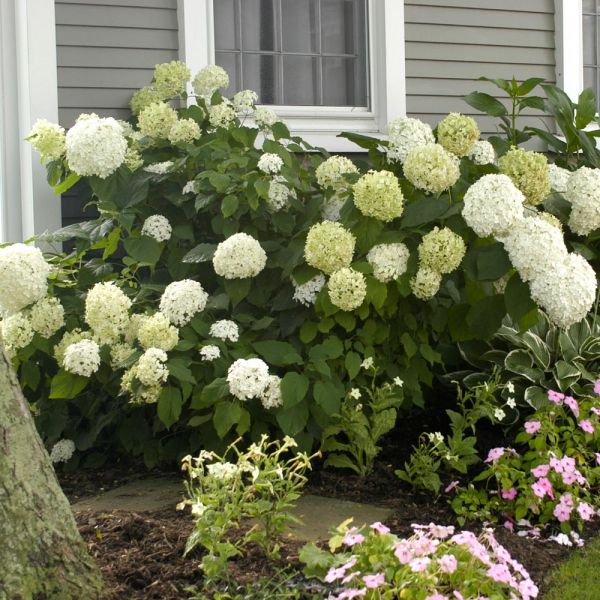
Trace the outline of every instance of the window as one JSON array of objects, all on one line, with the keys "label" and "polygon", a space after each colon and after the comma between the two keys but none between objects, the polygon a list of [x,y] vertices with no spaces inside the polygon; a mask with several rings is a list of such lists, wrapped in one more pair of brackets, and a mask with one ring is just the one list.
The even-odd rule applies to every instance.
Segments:
[{"label": "window", "polygon": [[583,0],[582,8],[583,10],[582,20],[583,26],[583,72],[584,88],[590,87],[594,90],[597,99],[600,98],[599,88],[600,82],[599,72],[600,68],[600,48],[598,42],[600,11],[600,0]]}]

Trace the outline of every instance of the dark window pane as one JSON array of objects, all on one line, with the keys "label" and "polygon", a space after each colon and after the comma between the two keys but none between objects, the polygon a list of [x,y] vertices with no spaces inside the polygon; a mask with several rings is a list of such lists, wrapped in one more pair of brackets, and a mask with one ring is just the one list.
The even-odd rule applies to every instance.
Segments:
[{"label": "dark window pane", "polygon": [[276,0],[242,0],[242,42],[244,51],[279,51],[278,20],[277,4]]},{"label": "dark window pane", "polygon": [[333,57],[328,57],[323,59],[323,104],[330,106],[367,106],[367,88],[365,78],[358,72],[356,59],[341,58]]},{"label": "dark window pane", "polygon": [[316,0],[281,0],[282,10],[282,44],[284,52],[292,52],[315,53],[319,52],[318,5]]},{"label": "dark window pane", "polygon": [[583,58],[584,64],[591,65],[596,63],[596,33],[595,29],[596,25],[596,17],[583,15]]},{"label": "dark window pane", "polygon": [[258,102],[261,104],[282,104],[280,68],[279,65],[280,57],[272,55],[250,54],[245,53],[242,58],[243,62],[243,88],[255,90],[259,97]]},{"label": "dark window pane", "polygon": [[283,57],[284,86],[283,93],[283,104],[288,105],[316,105],[320,104],[318,94],[319,79],[317,70],[318,66],[318,59],[313,57],[299,56],[288,56]]},{"label": "dark window pane", "polygon": [[239,63],[239,54],[235,53],[216,52],[215,57],[215,62],[226,70],[230,79],[230,84],[228,88],[220,91],[226,96],[231,96],[241,89],[241,81]]},{"label": "dark window pane", "polygon": [[218,0],[214,2],[215,38],[215,50],[226,50],[239,49],[238,37],[238,29],[237,0]]},{"label": "dark window pane", "polygon": [[366,27],[364,0],[321,0],[323,48],[323,52],[327,54],[356,54],[363,50]]},{"label": "dark window pane", "polygon": [[583,0],[583,12],[593,13],[596,9],[596,0]]}]

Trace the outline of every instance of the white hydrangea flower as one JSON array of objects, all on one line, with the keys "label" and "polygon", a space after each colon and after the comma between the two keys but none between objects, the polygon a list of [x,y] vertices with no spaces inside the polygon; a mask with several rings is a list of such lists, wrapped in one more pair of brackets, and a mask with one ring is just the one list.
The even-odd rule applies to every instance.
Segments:
[{"label": "white hydrangea flower", "polygon": [[257,107],[253,115],[253,119],[258,128],[264,131],[268,130],[276,123],[281,121],[277,114],[272,110],[266,107]]},{"label": "white hydrangea flower", "polygon": [[235,109],[228,102],[222,102],[216,105],[213,105],[208,108],[208,115],[211,126],[215,128],[229,128],[232,124],[236,117]]},{"label": "white hydrangea flower", "polygon": [[119,337],[125,330],[129,323],[129,312],[132,302],[114,282],[102,282],[94,285],[88,292],[86,297],[84,319],[93,331],[94,339],[101,344],[111,344],[117,341]]},{"label": "white hydrangea flower", "polygon": [[51,463],[55,464],[61,462],[66,462],[70,460],[74,453],[76,448],[75,444],[72,440],[68,439],[60,439],[52,448],[50,454]]},{"label": "white hydrangea flower", "polygon": [[172,228],[167,218],[161,215],[155,214],[146,218],[141,229],[141,233],[154,239],[158,242],[164,242],[169,240],[172,234]]},{"label": "white hydrangea flower", "polygon": [[344,267],[334,272],[331,276],[328,282],[328,289],[329,297],[333,305],[338,307],[345,311],[353,311],[361,306],[366,296],[367,290],[365,278],[363,274],[351,268]]},{"label": "white hydrangea flower", "polygon": [[404,198],[398,180],[394,174],[389,171],[379,171],[371,170],[361,177],[353,187],[354,203],[362,214],[386,222],[391,221],[402,214],[404,207]]},{"label": "white hydrangea flower", "polygon": [[153,85],[148,85],[136,91],[132,96],[130,100],[130,105],[132,113],[135,115],[139,114],[142,110],[151,104],[161,102],[167,99],[167,97],[163,91],[158,89]]},{"label": "white hydrangea flower", "polygon": [[375,278],[382,282],[387,282],[396,279],[406,272],[409,255],[409,251],[405,244],[401,243],[377,244],[367,253],[367,260],[373,269],[373,274]]},{"label": "white hydrangea flower", "polygon": [[246,114],[252,112],[255,108],[255,104],[258,100],[258,96],[256,92],[252,90],[243,90],[236,93],[233,98],[232,103],[235,110],[239,113]]},{"label": "white hydrangea flower", "polygon": [[548,174],[550,182],[550,186],[553,191],[564,194],[567,190],[568,181],[572,174],[571,172],[552,163],[548,163]]},{"label": "white hydrangea flower", "polygon": [[138,115],[138,126],[139,130],[143,136],[158,138],[167,139],[172,128],[178,122],[178,116],[176,111],[168,104],[164,102],[155,102],[145,107]]},{"label": "white hydrangea flower", "polygon": [[256,276],[265,268],[268,257],[258,241],[250,235],[243,233],[238,233],[229,237],[218,245],[213,258],[213,265],[215,272],[219,275],[228,279],[242,279]]},{"label": "white hydrangea flower", "polygon": [[475,142],[468,152],[467,157],[472,160],[475,164],[480,165],[494,164],[496,161],[496,156],[494,148],[491,143],[485,140],[480,140]]},{"label": "white hydrangea flower", "polygon": [[26,139],[29,141],[34,149],[41,154],[43,160],[47,160],[51,161],[60,159],[65,154],[66,146],[65,132],[64,128],[57,124],[48,121],[44,119],[37,119]]},{"label": "white hydrangea flower", "polygon": [[117,120],[111,117],[105,118],[100,118],[95,114],[82,114],[78,119],[76,123],[66,134],[66,158],[71,170],[81,176],[97,176],[101,178],[105,178],[113,173],[123,164],[128,147],[127,141]]},{"label": "white hydrangea flower", "polygon": [[431,269],[424,267],[420,267],[415,275],[410,282],[411,290],[416,297],[422,300],[428,300],[438,293],[442,277],[440,273]]},{"label": "white hydrangea flower", "polygon": [[431,126],[417,119],[405,117],[400,117],[387,124],[387,131],[390,145],[386,150],[388,160],[404,162],[409,152],[415,148],[421,146],[428,144],[434,144],[435,140]]},{"label": "white hydrangea flower", "polygon": [[464,197],[464,204],[462,215],[468,225],[480,237],[494,236],[499,237],[506,235],[517,221],[523,218],[523,205],[525,198],[508,176],[501,174],[490,174],[482,177],[469,187]]},{"label": "white hydrangea flower", "polygon": [[168,173],[173,165],[173,161],[164,161],[162,162],[150,164],[144,167],[144,171],[151,173],[160,175]]},{"label": "white hydrangea flower", "polygon": [[191,76],[191,72],[185,63],[179,60],[175,60],[166,63],[156,64],[154,71],[154,85],[159,92],[166,98],[180,95],[185,92],[186,85]]},{"label": "white hydrangea flower", "polygon": [[228,320],[220,320],[213,323],[210,328],[209,333],[210,336],[226,341],[237,342],[239,339],[239,330],[238,326],[234,321]]},{"label": "white hydrangea flower", "polygon": [[47,280],[50,270],[50,266],[45,260],[42,253],[38,248],[20,243],[0,248],[0,314],[10,315],[19,311],[44,297],[48,289]]},{"label": "white hydrangea flower", "polygon": [[135,351],[135,350],[130,344],[126,343],[118,343],[111,345],[110,354],[111,368],[119,368],[121,364],[128,360]]},{"label": "white hydrangea flower", "polygon": [[438,194],[452,187],[458,180],[460,176],[459,159],[439,144],[429,144],[415,148],[409,152],[404,161],[404,173],[407,179],[417,188],[429,193]]},{"label": "white hydrangea flower", "polygon": [[208,295],[204,290],[201,284],[195,281],[188,279],[173,282],[166,287],[161,297],[159,307],[160,312],[166,316],[173,324],[181,327],[189,323],[195,314],[204,310],[208,299]]},{"label": "white hydrangea flower", "polygon": [[166,352],[157,348],[148,348],[140,358],[135,366],[135,376],[143,385],[151,388],[162,384],[166,382],[169,374],[168,368],[165,364],[168,358]]},{"label": "white hydrangea flower", "polygon": [[91,339],[91,332],[87,331],[83,331],[77,328],[73,330],[65,333],[59,342],[54,346],[54,355],[57,362],[60,367],[64,367],[63,363],[65,352],[67,347],[75,343],[85,339]]},{"label": "white hydrangea flower", "polygon": [[350,231],[344,228],[341,224],[329,221],[323,221],[312,226],[308,233],[305,245],[304,256],[307,263],[311,266],[330,274],[337,270],[350,265],[354,252],[356,239]]},{"label": "white hydrangea flower", "polygon": [[293,284],[295,289],[293,297],[293,300],[302,304],[305,306],[310,306],[315,303],[319,293],[326,283],[326,279],[324,275],[320,273],[303,284],[298,284],[292,279]]},{"label": "white hydrangea flower", "polygon": [[242,401],[254,398],[259,397],[270,383],[268,365],[262,360],[255,357],[250,359],[238,359],[228,368],[227,380],[231,394],[235,397]]},{"label": "white hydrangea flower", "polygon": [[29,344],[33,339],[34,333],[30,320],[25,313],[19,312],[8,317],[0,321],[0,329],[1,337],[5,346],[11,349],[18,349],[23,348]]},{"label": "white hydrangea flower", "polygon": [[517,270],[522,280],[527,282],[543,275],[548,271],[553,269],[556,263],[564,262],[568,253],[560,230],[539,217],[532,217],[517,221],[512,227],[509,234],[501,239],[513,265]]},{"label": "white hydrangea flower", "polygon": [[140,326],[146,315],[137,313],[130,316],[128,323],[123,334],[126,342],[131,345],[133,345],[137,339],[137,333]]},{"label": "white hydrangea flower", "polygon": [[357,168],[351,160],[342,156],[335,155],[328,158],[317,167],[315,174],[318,184],[323,188],[330,188],[338,192],[343,191],[350,188],[350,184],[346,180],[344,176],[347,174],[356,174],[359,172]]},{"label": "white hydrangea flower", "polygon": [[94,340],[84,339],[68,346],[65,350],[63,362],[64,369],[71,373],[85,377],[89,377],[94,373],[98,371],[101,362],[100,353],[100,349],[98,345]]},{"label": "white hydrangea flower", "polygon": [[167,352],[173,349],[179,341],[178,329],[172,325],[168,317],[160,312],[158,312],[151,316],[146,316],[142,319],[137,332],[137,338],[143,349],[158,348]]},{"label": "white hydrangea flower", "polygon": [[191,180],[186,183],[182,190],[182,194],[195,193],[199,192],[198,191],[197,186],[198,182],[194,180]]},{"label": "white hydrangea flower", "polygon": [[587,235],[600,227],[600,169],[593,169],[586,167],[581,167],[571,175],[568,181],[565,197],[572,205],[571,214],[569,220],[569,226],[572,231],[578,235]]},{"label": "white hydrangea flower", "polygon": [[227,88],[229,85],[229,77],[227,73],[222,67],[215,65],[208,65],[201,70],[195,77],[192,84],[195,94],[206,97],[211,96],[217,90]]},{"label": "white hydrangea flower", "polygon": [[132,172],[134,172],[143,166],[144,162],[142,157],[138,150],[131,147],[127,149],[125,156],[124,161],[125,166]]},{"label": "white hydrangea flower", "polygon": [[530,283],[531,296],[534,301],[544,309],[553,323],[562,328],[566,328],[582,320],[592,308],[596,297],[597,280],[594,270],[584,258],[577,254],[571,252],[564,261],[558,262],[543,275],[539,276]]},{"label": "white hydrangea flower", "polygon": [[182,119],[175,122],[171,127],[168,134],[168,139],[172,144],[185,143],[189,144],[200,138],[201,134],[200,128],[194,119],[188,118]]},{"label": "white hydrangea flower", "polygon": [[32,306],[30,315],[31,319],[31,323],[33,330],[45,338],[49,338],[61,328],[65,325],[65,321],[64,316],[65,312],[63,307],[58,298],[51,297],[47,297],[40,300]]},{"label": "white hydrangea flower", "polygon": [[268,204],[273,211],[278,211],[288,206],[290,198],[296,198],[296,192],[288,187],[286,180],[283,176],[275,175],[271,181],[269,186],[268,195],[269,199]]},{"label": "white hydrangea flower", "polygon": [[267,174],[275,174],[279,173],[283,165],[283,161],[281,157],[274,153],[263,153],[258,162],[258,169]]},{"label": "white hydrangea flower", "polygon": [[448,151],[460,157],[465,156],[477,141],[480,135],[480,131],[476,122],[473,118],[459,113],[450,113],[441,121],[437,124],[437,132],[438,142]]},{"label": "white hydrangea flower", "polygon": [[335,194],[331,198],[325,199],[321,209],[321,213],[323,220],[327,221],[338,222],[341,216],[341,211],[346,201],[346,199]]},{"label": "white hydrangea flower", "polygon": [[269,380],[267,385],[259,397],[264,408],[268,410],[281,406],[283,403],[281,387],[281,378],[275,375],[270,375]]},{"label": "white hydrangea flower", "polygon": [[466,246],[462,238],[447,227],[441,229],[436,226],[435,228],[423,237],[418,249],[420,265],[443,274],[450,273],[458,268],[466,252]]},{"label": "white hydrangea flower", "polygon": [[210,362],[217,359],[221,356],[220,348],[215,345],[206,345],[201,348],[199,352],[201,356],[201,360],[205,361]]}]

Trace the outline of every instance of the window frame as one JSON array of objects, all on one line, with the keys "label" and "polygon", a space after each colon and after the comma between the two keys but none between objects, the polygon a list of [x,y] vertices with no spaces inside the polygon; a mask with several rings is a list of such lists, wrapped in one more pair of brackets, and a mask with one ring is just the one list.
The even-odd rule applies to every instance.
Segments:
[{"label": "window frame", "polygon": [[[294,133],[302,136],[311,144],[323,147],[332,152],[363,152],[360,147],[346,139],[336,137],[340,132],[345,131],[378,136],[384,134],[386,123],[395,118],[406,115],[406,95],[404,13],[404,0],[367,0],[369,13],[368,47],[369,51],[369,77],[371,108],[352,107],[302,106],[271,106],[288,124]],[[213,0],[178,0],[179,37],[180,59],[186,61],[194,74],[215,61]]]},{"label": "window frame", "polygon": [[579,95],[584,88],[583,65],[583,9],[582,0],[555,0],[556,73],[557,83],[567,94],[575,103]]}]

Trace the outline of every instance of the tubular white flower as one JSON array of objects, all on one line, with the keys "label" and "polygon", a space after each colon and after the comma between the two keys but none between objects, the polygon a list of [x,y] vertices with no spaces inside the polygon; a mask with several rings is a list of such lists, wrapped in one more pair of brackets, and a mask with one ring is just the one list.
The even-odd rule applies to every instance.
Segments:
[{"label": "tubular white flower", "polygon": [[239,339],[239,330],[238,326],[234,321],[228,320],[220,320],[213,323],[210,328],[209,333],[210,336],[226,341],[237,342]]},{"label": "tubular white flower", "polygon": [[281,378],[275,375],[270,375],[269,378],[268,384],[259,397],[264,408],[268,410],[281,406],[283,403],[281,387]]},{"label": "tubular white flower", "polygon": [[384,222],[388,222],[398,217],[402,214],[404,206],[404,198],[398,180],[393,173],[386,171],[378,171],[370,170],[367,174],[363,175],[353,187],[354,201],[355,205],[363,215],[375,218]]},{"label": "tubular white flower", "polygon": [[386,150],[388,160],[404,162],[409,152],[415,148],[428,144],[434,144],[435,140],[431,126],[417,119],[405,117],[400,117],[387,124],[387,131],[390,145]]},{"label": "tubular white flower", "polygon": [[84,339],[68,346],[65,350],[63,365],[65,370],[74,374],[85,377],[89,377],[98,370],[101,362],[98,344],[94,340]]},{"label": "tubular white flower", "polygon": [[65,312],[63,306],[57,298],[51,297],[47,297],[40,300],[32,306],[30,315],[31,317],[31,323],[33,330],[45,338],[49,338],[61,328],[65,325],[65,321],[64,316]]},{"label": "tubular white flower", "polygon": [[468,225],[480,237],[486,237],[490,235],[497,237],[506,235],[514,224],[523,218],[523,203],[525,198],[520,190],[516,187],[508,176],[500,174],[490,174],[482,177],[469,187],[464,197],[464,204],[462,215]]},{"label": "tubular white flower", "polygon": [[302,284],[298,284],[292,279],[293,284],[295,289],[293,297],[293,300],[302,304],[305,306],[310,306],[314,304],[319,293],[326,283],[326,277],[320,273],[319,274]]},{"label": "tubular white flower", "polygon": [[279,173],[283,165],[283,161],[281,157],[274,153],[263,153],[258,162],[258,169],[267,174],[275,174]]},{"label": "tubular white flower", "polygon": [[406,272],[409,255],[409,251],[405,244],[401,243],[377,244],[367,253],[367,260],[373,269],[373,274],[378,281],[387,282],[396,279]]},{"label": "tubular white flower", "polygon": [[460,176],[459,159],[438,144],[428,144],[414,149],[409,152],[404,162],[404,173],[407,179],[417,188],[429,193],[438,194],[452,187],[458,180]]},{"label": "tubular white flower", "polygon": [[148,236],[159,242],[164,242],[169,240],[172,234],[172,228],[167,218],[161,215],[155,214],[157,215],[152,215],[145,219],[141,231],[142,235]]},{"label": "tubular white flower", "polygon": [[256,276],[265,268],[268,257],[258,241],[248,234],[242,233],[238,233],[231,236],[217,246],[213,259],[213,265],[215,272],[219,275],[228,279],[242,279]]},{"label": "tubular white flower", "polygon": [[145,350],[152,347],[158,348],[167,352],[173,349],[177,344],[179,340],[178,330],[170,322],[169,318],[160,312],[158,312],[151,316],[146,316],[142,319],[137,332],[137,338],[141,345]]},{"label": "tubular white flower", "polygon": [[435,228],[423,237],[418,249],[420,265],[443,274],[450,273],[458,268],[466,252],[466,247],[462,238],[447,227],[441,229],[436,226]]},{"label": "tubular white flower", "polygon": [[442,278],[440,273],[426,267],[420,267],[415,275],[410,282],[411,290],[416,297],[422,300],[428,300],[438,293]]},{"label": "tubular white flower", "polygon": [[30,320],[25,313],[19,312],[8,317],[0,321],[0,330],[1,338],[5,346],[11,349],[18,349],[23,348],[29,344],[33,339],[34,333]]},{"label": "tubular white flower", "polygon": [[162,384],[166,382],[169,374],[168,367],[164,364],[167,360],[167,353],[161,349],[155,348],[148,348],[140,358],[135,366],[135,376],[143,385],[151,388]]},{"label": "tubular white flower", "polygon": [[362,273],[350,268],[341,268],[333,273],[328,282],[328,289],[329,297],[333,305],[338,307],[345,311],[352,311],[360,307],[366,296],[367,290],[365,277]]},{"label": "tubular white flower", "polygon": [[196,314],[204,310],[208,299],[208,295],[204,290],[201,284],[195,281],[188,279],[173,282],[166,287],[161,297],[159,307],[160,312],[166,316],[173,324],[181,327],[189,323]]},{"label": "tubular white flower", "polygon": [[350,265],[354,252],[356,239],[352,233],[344,228],[341,224],[328,221],[325,221],[312,226],[308,233],[304,251],[305,260],[308,264],[329,274],[337,270]]},{"label": "tubular white flower", "polygon": [[102,282],[94,285],[88,292],[86,298],[84,319],[93,331],[94,339],[101,344],[110,344],[116,342],[128,325],[129,321],[128,311],[131,306],[131,301],[114,282]]},{"label": "tubular white flower", "polygon": [[600,169],[593,169],[586,167],[582,167],[571,175],[567,183],[567,187],[565,197],[572,206],[569,222],[569,226],[572,231],[578,235],[587,235],[600,227]]},{"label": "tubular white flower", "polygon": [[257,358],[249,359],[238,359],[228,368],[227,380],[231,394],[238,399],[243,401],[255,398],[261,395],[270,383],[268,366],[265,362]]},{"label": "tubular white flower", "polygon": [[492,144],[485,140],[481,140],[474,143],[472,147],[468,151],[467,155],[475,164],[480,165],[494,164],[496,161],[496,155]]},{"label": "tubular white flower", "polygon": [[62,439],[53,446],[51,450],[50,455],[51,462],[55,464],[61,462],[66,462],[70,460],[74,453],[76,448],[75,444],[72,440],[68,439]]},{"label": "tubular white flower", "polygon": [[315,172],[317,183],[324,188],[330,188],[338,192],[345,190],[350,188],[350,184],[345,180],[345,174],[356,174],[359,172],[357,168],[351,160],[342,156],[334,155],[322,162],[317,168]]},{"label": "tubular white flower", "polygon": [[215,65],[208,65],[201,70],[195,77],[192,83],[194,91],[198,96],[211,96],[217,90],[221,88],[227,88],[229,85],[229,77],[227,73],[222,67]]}]

